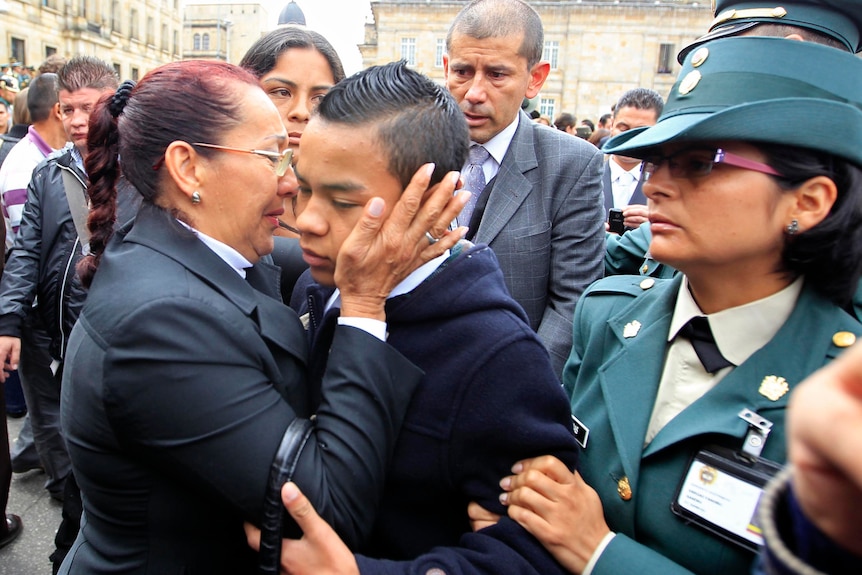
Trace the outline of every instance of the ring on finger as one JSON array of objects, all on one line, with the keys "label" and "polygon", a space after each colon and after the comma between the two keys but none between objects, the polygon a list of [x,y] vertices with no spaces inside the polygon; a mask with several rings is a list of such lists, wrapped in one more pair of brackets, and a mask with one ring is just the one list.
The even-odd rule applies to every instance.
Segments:
[{"label": "ring on finger", "polygon": [[435,238],[429,233],[431,232],[425,231],[425,236],[429,243],[429,245],[433,245],[439,241],[439,238]]}]

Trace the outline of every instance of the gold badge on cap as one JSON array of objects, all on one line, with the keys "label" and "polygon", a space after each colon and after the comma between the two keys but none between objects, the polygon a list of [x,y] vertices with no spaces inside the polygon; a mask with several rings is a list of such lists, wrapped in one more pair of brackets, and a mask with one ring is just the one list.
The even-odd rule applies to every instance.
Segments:
[{"label": "gold badge on cap", "polygon": [[691,60],[691,65],[696,68],[702,65],[707,59],[709,55],[709,49],[704,46],[697,49],[693,54]]},{"label": "gold badge on cap", "polygon": [[639,321],[635,320],[628,323],[624,326],[623,334],[624,338],[632,338],[637,335],[642,324]]},{"label": "gold badge on cap", "polygon": [[650,289],[651,288],[656,284],[655,279],[651,278],[646,278],[641,281],[639,285],[641,289],[646,290]]},{"label": "gold badge on cap", "polygon": [[845,348],[850,346],[854,344],[856,340],[856,336],[851,332],[845,331],[841,331],[834,334],[832,338],[833,344],[841,348]]},{"label": "gold badge on cap", "polygon": [[701,73],[697,70],[693,70],[686,75],[682,80],[678,88],[679,95],[686,95],[693,91],[700,81],[702,77]]},{"label": "gold badge on cap", "polygon": [[632,496],[632,490],[629,481],[627,477],[623,477],[618,481],[617,488],[618,493],[622,500],[627,501],[631,500]]},{"label": "gold badge on cap", "polygon": [[789,385],[785,378],[773,375],[769,375],[764,378],[760,385],[759,393],[772,401],[776,401],[785,395],[789,390]]}]

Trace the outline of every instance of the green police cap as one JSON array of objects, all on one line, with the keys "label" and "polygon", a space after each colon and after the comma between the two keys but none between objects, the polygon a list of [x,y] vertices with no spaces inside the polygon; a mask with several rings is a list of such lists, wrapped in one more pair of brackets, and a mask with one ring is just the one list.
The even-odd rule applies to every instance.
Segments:
[{"label": "green police cap", "polygon": [[[767,37],[734,37],[712,41],[687,55],[679,77],[672,88],[661,116],[655,126],[628,130],[609,140],[602,150],[607,153],[643,158],[658,146],[674,142],[703,141],[738,141],[781,144],[826,151],[862,167],[862,60],[851,54],[814,43]],[[813,131],[804,126],[817,126]]]},{"label": "green police cap", "polygon": [[788,2],[717,0],[715,8],[715,18],[706,34],[681,50],[677,57],[680,64],[690,51],[708,41],[719,38],[737,35],[761,23],[768,23],[792,26],[808,29],[832,38],[844,45],[848,51],[855,52],[862,50],[862,0],[792,0]]}]

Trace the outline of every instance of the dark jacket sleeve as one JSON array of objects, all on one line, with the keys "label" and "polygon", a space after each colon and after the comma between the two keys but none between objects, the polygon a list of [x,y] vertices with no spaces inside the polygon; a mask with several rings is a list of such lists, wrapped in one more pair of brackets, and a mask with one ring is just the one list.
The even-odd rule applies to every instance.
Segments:
[{"label": "dark jacket sleeve", "polygon": [[[111,423],[126,450],[136,452],[158,470],[232,505],[247,520],[259,524],[270,466],[285,429],[297,415],[279,393],[261,365],[271,360],[254,323],[227,302],[192,297],[160,299],[132,311],[119,323],[104,358],[104,401]],[[422,373],[386,344],[355,328],[338,327],[323,386],[324,401],[316,416],[314,435],[301,454],[295,480],[349,544],[358,544],[370,529],[381,491],[383,475],[406,408]],[[287,386],[304,385],[303,358],[278,366]],[[283,329],[302,330],[296,318]]]},{"label": "dark jacket sleeve", "polygon": [[765,544],[760,557],[753,571],[754,575],[815,575],[819,573],[828,573],[834,575],[848,575],[862,573],[862,557],[852,554],[832,541],[805,516],[795,498],[790,480],[790,473],[787,469],[774,479],[769,485],[762,501],[760,511]]},{"label": "dark jacket sleeve", "polygon": [[578,453],[572,430],[569,405],[540,342],[533,338],[513,337],[497,342],[498,347],[484,358],[466,390],[455,418],[457,423],[451,439],[448,461],[457,490],[465,495],[465,502],[474,501],[503,517],[497,525],[475,532],[464,533],[457,547],[439,547],[411,561],[396,562],[356,556],[362,574],[426,574],[438,569],[449,575],[514,573],[543,575],[566,572],[533,536],[506,516],[506,508],[499,503],[499,481],[511,472],[512,465],[519,460],[549,454],[558,457],[572,470],[576,467]]}]

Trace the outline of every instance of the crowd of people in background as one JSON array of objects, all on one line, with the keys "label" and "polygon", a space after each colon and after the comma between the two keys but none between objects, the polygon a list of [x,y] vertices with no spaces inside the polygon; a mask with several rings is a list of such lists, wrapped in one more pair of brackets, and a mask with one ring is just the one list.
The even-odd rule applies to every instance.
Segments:
[{"label": "crowd of people in background", "polygon": [[[717,0],[714,24],[678,54],[682,72],[666,96],[644,86],[627,90],[595,121],[565,111],[552,119],[531,108],[550,73],[540,15],[524,0],[471,0],[452,21],[445,40],[443,87],[398,61],[348,76],[327,38],[302,26],[283,26],[256,40],[238,65],[193,59],[157,67],[137,82],[120,80],[111,65],[94,56],[50,57],[36,70],[14,62],[0,68],[0,201],[6,252],[0,274],[0,412],[25,418],[18,438],[0,428],[0,550],[25,529],[20,515],[6,510],[12,474],[44,470],[46,490],[63,505],[51,561],[53,573],[522,574],[846,574],[862,571],[862,467],[857,456],[862,431],[862,117],[862,1],[791,0],[778,9],[756,1]],[[822,127],[817,133],[798,129],[802,117]]]}]

